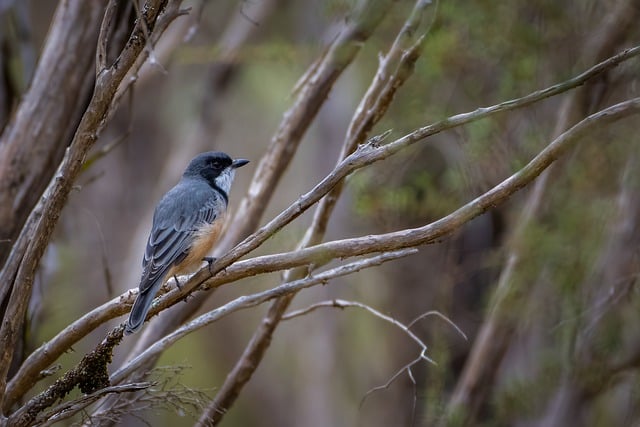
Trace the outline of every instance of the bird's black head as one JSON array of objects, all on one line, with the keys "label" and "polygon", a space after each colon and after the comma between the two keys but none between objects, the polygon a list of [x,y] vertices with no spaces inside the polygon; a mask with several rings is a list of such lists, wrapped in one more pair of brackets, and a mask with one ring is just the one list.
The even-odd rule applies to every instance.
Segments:
[{"label": "bird's black head", "polygon": [[224,152],[206,152],[198,155],[192,159],[182,177],[203,177],[212,187],[222,191],[225,196],[229,192],[236,168],[246,165],[250,161],[243,159],[238,159],[234,160]]},{"label": "bird's black head", "polygon": [[233,161],[226,153],[220,152],[206,152],[198,155],[192,159],[184,173],[185,177],[189,176],[193,177],[198,176],[218,176],[225,169],[232,165]]}]

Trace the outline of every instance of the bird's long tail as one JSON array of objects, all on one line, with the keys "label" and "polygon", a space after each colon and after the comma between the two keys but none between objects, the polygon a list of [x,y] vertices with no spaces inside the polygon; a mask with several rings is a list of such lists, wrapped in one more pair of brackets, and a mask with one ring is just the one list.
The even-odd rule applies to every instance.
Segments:
[{"label": "bird's long tail", "polygon": [[129,335],[138,331],[142,326],[145,320],[154,298],[159,288],[163,281],[163,275],[159,279],[144,291],[139,293],[133,305],[125,329],[125,335]]}]

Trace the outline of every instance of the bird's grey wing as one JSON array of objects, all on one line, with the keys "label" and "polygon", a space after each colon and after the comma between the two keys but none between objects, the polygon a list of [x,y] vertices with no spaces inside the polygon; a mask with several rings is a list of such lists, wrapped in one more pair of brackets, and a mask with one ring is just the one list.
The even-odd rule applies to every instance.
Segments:
[{"label": "bird's grey wing", "polygon": [[203,223],[212,223],[219,214],[219,205],[214,197],[201,200],[189,200],[182,206],[177,206],[166,208],[160,204],[154,218],[154,224],[148,240],[143,260],[143,274],[139,289],[142,294],[165,276],[168,271],[172,266],[181,262],[187,255],[194,238],[196,232]]}]

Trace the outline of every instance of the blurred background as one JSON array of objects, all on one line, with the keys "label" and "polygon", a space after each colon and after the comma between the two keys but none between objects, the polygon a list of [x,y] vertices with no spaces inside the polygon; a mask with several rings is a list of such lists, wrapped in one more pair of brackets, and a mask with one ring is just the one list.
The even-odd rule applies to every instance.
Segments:
[{"label": "blurred background", "polygon": [[[299,293],[291,309],[334,298],[360,301],[406,324],[427,311],[436,310],[448,317],[467,335],[468,341],[437,316],[424,317],[411,328],[426,343],[436,364],[418,363],[412,368],[414,382],[405,372],[386,388],[366,395],[418,356],[421,349],[402,331],[362,310],[325,308],[282,323],[262,364],[224,420],[227,426],[262,426],[547,425],[640,425],[640,352],[638,274],[640,267],[640,189],[638,119],[631,118],[591,134],[551,169],[535,195],[533,184],[439,243],[423,247],[416,255]],[[256,0],[194,3],[191,15],[179,18],[156,47],[159,66],[147,66],[94,148],[110,152],[92,163],[79,178],[43,262],[32,302],[28,345],[34,348],[88,310],[139,284],[140,263],[155,203],[179,178],[187,162],[200,151],[218,150],[253,161],[238,172],[230,197],[232,209],[243,198],[259,159],[293,99],[294,85],[337,33],[357,2]],[[524,95],[576,75],[604,58],[640,43],[640,5],[637,1],[519,1],[433,2],[424,19],[434,21],[414,72],[372,134],[393,128],[392,139],[448,116]],[[423,225],[448,214],[517,171],[557,135],[589,113],[640,94],[640,63],[635,58],[575,91],[437,135],[353,175],[331,221],[326,240],[386,232]],[[332,170],[352,115],[377,69],[379,53],[388,50],[415,2],[398,1],[333,89],[286,172],[262,220],[263,225]],[[154,376],[162,386],[198,390],[213,397],[265,313],[266,306],[233,314],[181,341],[162,356]],[[0,2],[3,77],[19,92],[26,88],[57,3],[53,1],[4,2]],[[122,425],[192,425],[198,410],[153,405],[126,419]],[[282,279],[276,274],[244,280],[215,291],[204,310],[220,306],[234,297],[277,286]],[[255,255],[293,250],[311,220],[308,212],[267,242]],[[60,360],[65,371],[123,318],[94,332]],[[117,348],[115,367],[127,353],[131,338]],[[12,105],[3,104],[0,125],[4,126]],[[473,366],[468,356],[475,345],[479,354]],[[472,414],[460,416],[459,402]],[[484,327],[486,342],[475,339]]]}]

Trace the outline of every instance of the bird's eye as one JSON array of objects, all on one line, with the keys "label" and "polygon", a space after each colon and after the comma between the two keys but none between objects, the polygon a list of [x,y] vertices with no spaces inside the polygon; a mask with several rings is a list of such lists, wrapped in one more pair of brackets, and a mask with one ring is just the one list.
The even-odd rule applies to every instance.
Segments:
[{"label": "bird's eye", "polygon": [[220,162],[216,160],[211,163],[211,167],[215,169],[221,169],[222,166]]}]

